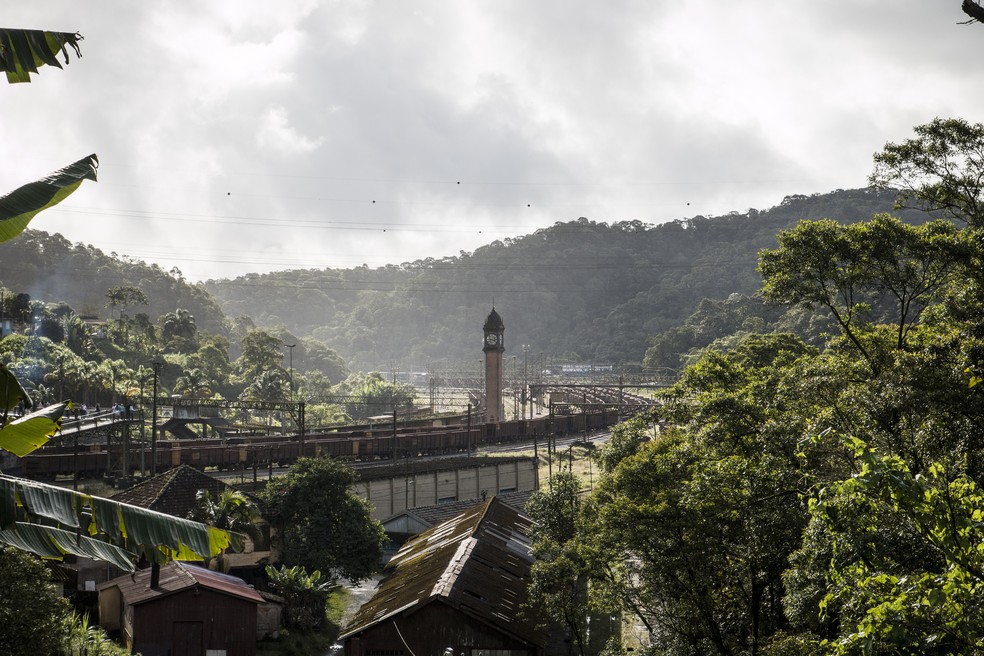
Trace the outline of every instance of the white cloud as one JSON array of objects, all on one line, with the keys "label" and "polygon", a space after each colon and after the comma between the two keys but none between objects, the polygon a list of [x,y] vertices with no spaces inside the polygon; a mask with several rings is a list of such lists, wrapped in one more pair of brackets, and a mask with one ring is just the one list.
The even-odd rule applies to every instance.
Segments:
[{"label": "white cloud", "polygon": [[[35,220],[36,227],[182,269],[191,279],[292,266],[397,262],[473,249],[482,243],[581,216],[599,220],[662,220],[774,205],[785,195],[864,185],[873,151],[910,135],[912,126],[942,115],[984,121],[984,70],[976,66],[984,27],[960,25],[959,4],[898,0],[889,9],[874,0],[810,3],[625,0],[616,4],[576,0],[421,0],[411,3],[358,0],[286,0],[275,5],[221,0],[210,3],[48,0],[5,7],[6,25],[83,32],[83,57],[61,70],[43,70],[32,85],[0,87],[1,183],[11,188],[95,151],[101,156],[100,180]],[[192,252],[185,237],[191,224],[200,239]],[[104,207],[103,215],[77,214]]]},{"label": "white cloud", "polygon": [[322,137],[312,139],[301,135],[289,122],[286,109],[282,107],[274,107],[267,110],[260,119],[256,137],[258,145],[263,149],[273,151],[283,155],[290,155],[310,152],[319,148],[326,140]]}]

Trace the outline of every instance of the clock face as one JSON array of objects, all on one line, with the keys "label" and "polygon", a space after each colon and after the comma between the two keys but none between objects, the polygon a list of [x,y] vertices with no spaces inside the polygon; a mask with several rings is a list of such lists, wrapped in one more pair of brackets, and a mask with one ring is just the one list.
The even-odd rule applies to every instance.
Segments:
[{"label": "clock face", "polygon": [[487,334],[485,340],[486,344],[490,346],[496,345],[498,342],[498,338],[496,334]]}]

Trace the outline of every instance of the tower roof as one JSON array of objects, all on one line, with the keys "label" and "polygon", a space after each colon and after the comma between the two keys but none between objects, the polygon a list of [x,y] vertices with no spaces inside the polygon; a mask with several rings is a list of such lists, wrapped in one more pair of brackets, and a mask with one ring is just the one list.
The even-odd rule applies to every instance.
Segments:
[{"label": "tower roof", "polygon": [[483,330],[487,332],[500,332],[504,330],[505,326],[500,316],[493,307],[484,324]]}]

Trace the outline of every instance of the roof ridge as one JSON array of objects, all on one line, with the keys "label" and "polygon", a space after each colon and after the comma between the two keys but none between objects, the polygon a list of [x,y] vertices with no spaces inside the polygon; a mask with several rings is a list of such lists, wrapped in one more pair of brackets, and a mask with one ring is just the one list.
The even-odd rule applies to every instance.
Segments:
[{"label": "roof ridge", "polygon": [[159,478],[161,483],[157,488],[157,492],[148,506],[149,507],[155,503],[161,498],[168,486],[175,478],[182,465],[179,465],[179,467],[173,468],[159,475],[148,480],[149,482]]},{"label": "roof ridge", "polygon": [[479,520],[476,523],[474,529],[471,533],[472,538],[478,536],[481,532],[487,519],[488,519],[490,510],[493,506],[493,502],[500,504],[505,502],[497,500],[497,495],[493,495],[488,500],[484,502],[484,507],[481,511]]}]

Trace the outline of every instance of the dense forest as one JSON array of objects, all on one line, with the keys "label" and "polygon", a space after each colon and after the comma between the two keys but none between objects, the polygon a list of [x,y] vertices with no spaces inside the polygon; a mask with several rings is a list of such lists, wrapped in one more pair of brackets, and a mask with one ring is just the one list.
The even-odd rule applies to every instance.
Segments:
[{"label": "dense forest", "polygon": [[[679,368],[681,354],[738,330],[750,311],[768,317],[776,312],[755,301],[730,319],[741,317],[737,327],[718,320],[712,329],[687,325],[692,312],[713,310],[735,294],[752,296],[761,284],[755,268],[758,250],[776,245],[776,234],[803,219],[829,218],[844,224],[892,209],[895,194],[870,188],[784,198],[776,208],[714,217],[694,217],[656,226],[639,222],[599,223],[583,218],[482,247],[475,252],[372,269],[295,270],[192,284],[175,268],[170,271],[40,231],[28,230],[16,241],[0,244],[0,284],[8,295],[26,294],[34,301],[66,304],[79,314],[111,319],[122,311],[151,322],[176,309],[190,312],[199,330],[232,338],[231,357],[239,356],[238,338],[254,327],[316,341],[338,353],[353,370],[424,369],[430,362],[476,360],[481,324],[493,301],[507,324],[506,349],[515,354],[527,343],[533,352],[576,360]],[[141,290],[147,301],[127,308],[112,304],[106,297],[110,289],[129,286]],[[924,221],[924,214],[909,210],[899,213],[908,223]]]},{"label": "dense forest", "polygon": [[166,271],[156,265],[150,265],[125,255],[107,254],[92,246],[81,243],[72,244],[61,235],[37,230],[27,230],[15,240],[0,243],[0,285],[10,293],[26,293],[31,299],[47,303],[64,303],[72,307],[78,314],[110,319],[111,310],[107,295],[110,289],[118,287],[136,287],[144,293],[147,302],[133,309],[154,318],[179,308],[189,311],[195,317],[198,328],[227,335],[228,331],[224,315],[216,302],[202,287],[188,283],[176,267]]}]

